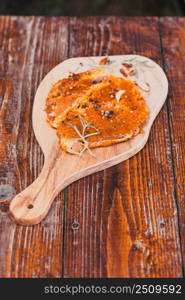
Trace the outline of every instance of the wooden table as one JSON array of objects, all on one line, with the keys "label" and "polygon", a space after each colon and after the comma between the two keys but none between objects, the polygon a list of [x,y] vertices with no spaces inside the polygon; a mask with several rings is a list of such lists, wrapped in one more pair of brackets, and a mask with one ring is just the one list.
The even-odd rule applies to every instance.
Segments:
[{"label": "wooden table", "polygon": [[[185,134],[184,127],[185,107],[185,18],[164,18],[150,17],[138,18],[104,17],[71,18],[65,17],[31,17],[1,16],[0,21],[0,93],[1,115],[1,138],[0,155],[1,159],[0,216],[0,277],[183,277],[183,267],[185,260]],[[147,145],[142,151],[132,158],[116,166],[84,178],[72,184],[58,196],[45,220],[41,224],[30,227],[15,225],[8,216],[8,206],[13,195],[28,186],[38,175],[43,165],[43,155],[33,134],[31,118],[34,95],[39,84],[48,71],[60,62],[70,57],[111,54],[130,54],[133,53],[140,54],[152,58],[164,68],[168,76],[170,88],[168,100],[154,123]]]}]

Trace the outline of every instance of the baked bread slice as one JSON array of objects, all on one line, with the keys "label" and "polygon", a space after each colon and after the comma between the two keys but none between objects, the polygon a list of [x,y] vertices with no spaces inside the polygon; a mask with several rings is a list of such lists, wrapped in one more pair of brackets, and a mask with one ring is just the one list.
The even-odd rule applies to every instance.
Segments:
[{"label": "baked bread slice", "polygon": [[46,100],[45,110],[47,114],[47,120],[52,127],[56,128],[55,118],[69,106],[79,97],[85,93],[90,87],[95,88],[103,80],[105,80],[106,71],[100,68],[96,68],[88,71],[75,74],[71,73],[67,78],[62,79],[55,83],[50,91]]},{"label": "baked bread slice", "polygon": [[92,153],[90,149],[95,147],[106,146],[125,141],[129,139],[140,132],[144,123],[148,117],[148,109],[141,94],[135,84],[128,80],[111,75],[108,75],[106,79],[97,85],[96,88],[90,89],[80,97],[79,97],[68,107],[60,114],[58,114],[55,120],[57,132],[62,149],[70,153],[77,154],[83,153],[87,149]]}]

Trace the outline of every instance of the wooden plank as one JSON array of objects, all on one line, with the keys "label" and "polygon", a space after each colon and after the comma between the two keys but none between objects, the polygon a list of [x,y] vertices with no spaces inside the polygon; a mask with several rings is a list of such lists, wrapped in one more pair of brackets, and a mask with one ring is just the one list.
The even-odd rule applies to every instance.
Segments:
[{"label": "wooden plank", "polygon": [[[117,166],[82,179],[67,188],[67,198],[64,222],[64,239],[65,243],[63,273],[64,277],[182,277],[180,244],[179,239],[177,212],[174,190],[174,182],[169,128],[167,114],[167,107],[165,106],[153,126],[148,144],[141,152],[131,159]],[[70,22],[69,57],[79,56],[113,54],[126,54],[135,53],[147,56],[162,64],[159,30],[158,32],[158,18],[125,18],[109,17],[95,18],[90,17],[86,18],[72,18]]]},{"label": "wooden plank", "polygon": [[185,268],[185,225],[184,221],[185,217],[185,145],[184,125],[185,115],[185,84],[184,86],[185,70],[184,66],[185,64],[185,18],[161,18],[160,23],[164,60],[164,65],[168,76],[171,89],[168,105],[168,116],[170,124],[170,131],[172,144],[173,156],[173,163],[176,186],[175,192],[178,205],[178,211],[180,228],[182,248],[184,266]]},{"label": "wooden plank", "polygon": [[[2,162],[1,173],[1,182],[0,223],[0,251],[0,277],[58,277],[62,276],[67,277],[110,277],[114,276],[125,277],[182,277],[180,247],[177,218],[176,195],[180,200],[179,210],[184,208],[183,195],[184,183],[183,179],[184,163],[179,160],[175,170],[181,173],[177,183],[177,193],[174,193],[173,163],[171,157],[171,147],[170,130],[174,130],[173,137],[180,150],[173,150],[174,157],[184,156],[182,131],[172,128],[172,120],[168,128],[167,107],[162,110],[153,127],[149,142],[143,151],[128,161],[115,167],[82,179],[70,186],[65,194],[65,216],[63,204],[64,192],[57,198],[48,217],[42,224],[30,228],[14,225],[7,216],[8,202],[13,194],[31,183],[37,176],[43,163],[43,157],[34,137],[31,127],[31,109],[33,97],[37,86],[43,76],[56,64],[67,57],[67,21],[63,18],[34,18],[0,17],[0,35],[1,51],[5,63],[0,65],[1,91],[0,89],[1,117],[3,122],[0,152]],[[74,19],[70,22],[71,30],[69,56],[106,54],[135,53],[146,55],[161,63],[160,42],[157,26],[159,20],[147,18],[138,19],[96,18]],[[165,26],[165,36],[166,67],[170,63],[167,59],[170,52],[170,59],[174,57],[175,45],[169,50],[170,33]],[[173,86],[176,90],[175,101],[180,101],[180,86],[175,88],[175,82],[182,80],[182,70],[174,78],[170,70]],[[177,102],[173,102],[174,117],[178,124],[177,117],[184,107],[182,101],[178,110]],[[181,234],[183,229],[183,220],[181,216]],[[176,32],[175,28],[171,19],[171,28]],[[61,242],[64,233],[65,244]],[[180,38],[181,52],[183,43]],[[175,62],[171,69],[175,69]],[[63,248],[63,262],[61,257]],[[153,30],[151,37],[151,25]],[[62,226],[64,221],[64,232]]]},{"label": "wooden plank", "polygon": [[0,93],[1,109],[1,145],[0,149],[1,163],[1,188],[0,233],[0,277],[60,277],[62,268],[61,253],[63,233],[63,204],[64,194],[62,193],[55,202],[48,216],[42,224],[32,227],[28,227],[16,226],[9,218],[7,214],[8,206],[8,202],[14,192],[13,187],[17,193],[31,183],[37,176],[40,171],[43,164],[43,156],[34,136],[31,121],[31,114],[34,95],[37,87],[44,75],[53,67],[58,63],[65,59],[67,55],[68,23],[67,18],[59,18],[11,17],[6,16],[0,18],[0,40],[3,62],[0,66],[0,71],[1,89]]}]

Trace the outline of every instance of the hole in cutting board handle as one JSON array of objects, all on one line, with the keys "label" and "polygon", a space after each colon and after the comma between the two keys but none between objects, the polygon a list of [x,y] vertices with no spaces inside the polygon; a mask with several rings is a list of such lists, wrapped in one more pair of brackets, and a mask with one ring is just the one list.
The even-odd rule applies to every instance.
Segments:
[{"label": "hole in cutting board handle", "polygon": [[31,204],[30,203],[27,207],[28,209],[32,209],[34,206]]}]

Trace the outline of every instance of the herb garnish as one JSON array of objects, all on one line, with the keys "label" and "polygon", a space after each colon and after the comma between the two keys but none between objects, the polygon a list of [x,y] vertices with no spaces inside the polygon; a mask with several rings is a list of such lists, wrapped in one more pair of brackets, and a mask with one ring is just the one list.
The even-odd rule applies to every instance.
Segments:
[{"label": "herb garnish", "polygon": [[[79,143],[80,143],[82,148],[80,152],[73,151],[72,146],[71,149],[68,149],[68,153],[69,152],[73,154],[76,154],[80,156],[81,156],[83,152],[87,149],[90,155],[95,156],[89,147],[89,142],[86,140],[91,136],[92,136],[100,134],[99,130],[94,126],[90,123],[85,120],[84,119],[82,116],[78,115],[79,118],[82,126],[82,132],[80,132],[76,125],[72,124],[69,124],[75,131],[80,139],[79,141],[75,141]],[[91,128],[95,129],[95,132],[89,133],[90,134],[85,134],[86,129],[88,129]]]}]

